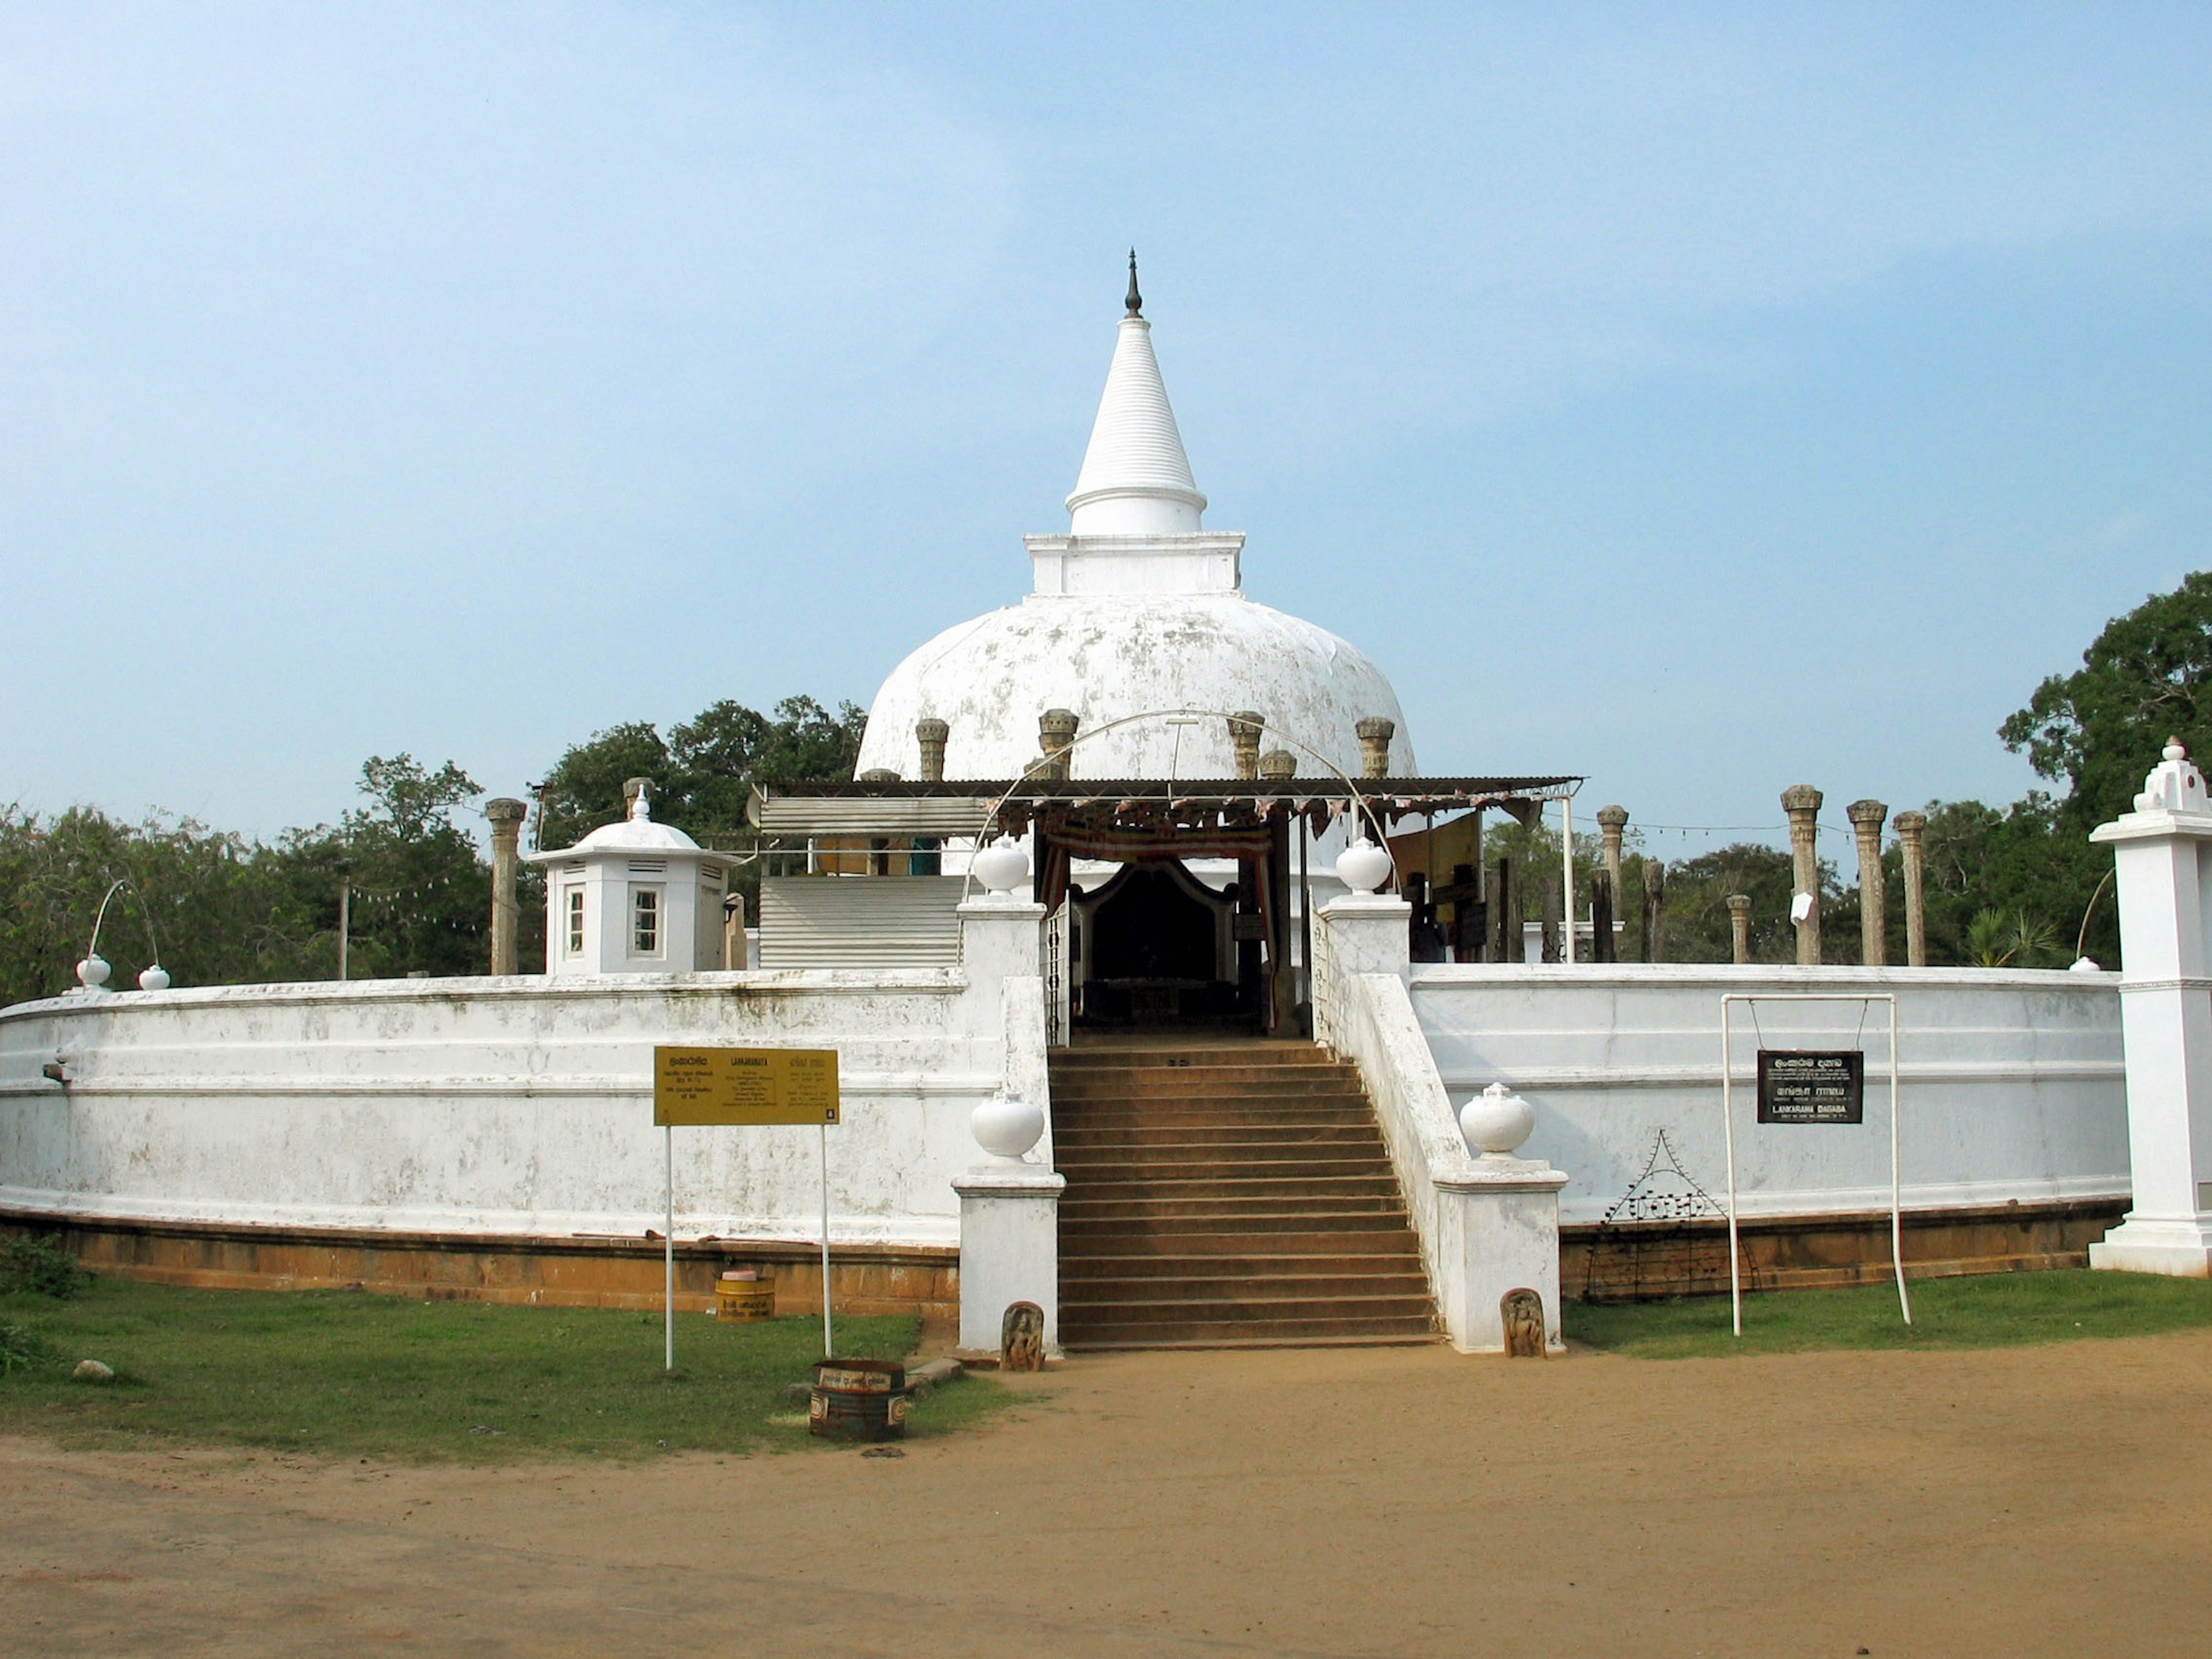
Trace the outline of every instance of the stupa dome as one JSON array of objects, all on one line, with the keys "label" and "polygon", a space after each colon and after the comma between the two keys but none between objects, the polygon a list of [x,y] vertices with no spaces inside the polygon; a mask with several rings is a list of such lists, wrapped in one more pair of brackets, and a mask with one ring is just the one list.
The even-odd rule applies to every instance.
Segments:
[{"label": "stupa dome", "polygon": [[1133,264],[1129,301],[1076,489],[1069,497],[1070,532],[1026,537],[1036,590],[1020,603],[947,629],[904,659],[873,698],[856,769],[921,776],[916,722],[933,717],[948,724],[944,775],[956,779],[1013,779],[1040,757],[1038,718],[1051,708],[1073,710],[1085,733],[1128,716],[1200,710],[1195,723],[1145,719],[1079,744],[1069,759],[1076,778],[1229,777],[1237,774],[1227,715],[1251,710],[1263,720],[1262,748],[1290,750],[1302,775],[1361,771],[1357,723],[1377,715],[1395,723],[1390,773],[1412,775],[1415,760],[1397,699],[1383,673],[1359,651],[1328,631],[1252,600],[1241,591],[1242,533],[1204,531],[1205,499],[1195,486],[1139,307]]}]

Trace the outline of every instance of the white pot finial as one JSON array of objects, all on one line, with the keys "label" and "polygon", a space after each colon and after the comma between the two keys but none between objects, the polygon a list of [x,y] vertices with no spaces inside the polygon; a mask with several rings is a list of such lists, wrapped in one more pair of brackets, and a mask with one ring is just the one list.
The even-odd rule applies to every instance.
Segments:
[{"label": "white pot finial", "polygon": [[1029,858],[1018,843],[999,837],[974,854],[970,865],[971,873],[993,895],[1009,895],[1030,876]]},{"label": "white pot finial", "polygon": [[99,990],[104,988],[112,971],[111,964],[95,953],[90,953],[76,965],[76,975],[82,988],[88,990]]},{"label": "white pot finial", "polygon": [[1043,1110],[1031,1103],[1009,1098],[993,1098],[977,1106],[971,1114],[971,1131],[978,1143],[1000,1163],[1020,1163],[1042,1137],[1046,1124]]},{"label": "white pot finial", "polygon": [[1533,1131],[1534,1121],[1534,1106],[1498,1081],[1469,1100],[1459,1113],[1460,1127],[1470,1150],[1485,1158],[1501,1159],[1510,1157]]},{"label": "white pot finial", "polygon": [[1395,866],[1389,853],[1362,837],[1348,845],[1334,862],[1335,873],[1356,894],[1371,894],[1389,878]]},{"label": "white pot finial", "polygon": [[143,970],[138,977],[140,989],[149,991],[161,991],[169,988],[173,980],[167,971],[156,963]]}]

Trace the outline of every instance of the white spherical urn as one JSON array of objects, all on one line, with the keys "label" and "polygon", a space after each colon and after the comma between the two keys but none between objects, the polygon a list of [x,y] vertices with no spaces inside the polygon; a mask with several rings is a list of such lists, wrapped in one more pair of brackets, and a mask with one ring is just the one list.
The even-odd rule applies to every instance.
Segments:
[{"label": "white spherical urn", "polygon": [[156,963],[143,970],[137,978],[140,989],[147,991],[160,991],[168,989],[172,982],[171,976],[167,970]]},{"label": "white spherical urn", "polygon": [[1045,1115],[1041,1108],[1026,1101],[996,1097],[979,1104],[971,1114],[971,1130],[976,1141],[999,1162],[1018,1163],[1039,1142],[1045,1127]]},{"label": "white spherical urn", "polygon": [[76,975],[81,985],[86,989],[95,990],[104,988],[112,970],[110,963],[95,954],[89,954],[76,965]]},{"label": "white spherical urn", "polygon": [[1009,894],[1029,876],[1029,860],[1018,843],[1004,840],[995,840],[973,854],[970,866],[973,875],[991,894]]},{"label": "white spherical urn", "polygon": [[1495,1083],[1463,1105],[1458,1116],[1462,1133],[1471,1151],[1492,1158],[1509,1158],[1533,1131],[1535,1118],[1533,1106],[1502,1083]]},{"label": "white spherical urn", "polygon": [[1335,860],[1335,872],[1354,893],[1372,893],[1390,877],[1395,866],[1388,851],[1362,838],[1349,844]]}]

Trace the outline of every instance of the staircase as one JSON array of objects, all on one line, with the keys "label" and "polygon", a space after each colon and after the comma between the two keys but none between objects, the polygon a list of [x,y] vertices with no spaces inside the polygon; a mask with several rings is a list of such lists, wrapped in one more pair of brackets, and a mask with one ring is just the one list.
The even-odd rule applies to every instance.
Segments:
[{"label": "staircase", "polygon": [[1190,1044],[1108,1042],[1054,1051],[1050,1063],[1054,1163],[1067,1182],[1060,1212],[1060,1340],[1075,1349],[1400,1344],[1434,1340],[1435,1305],[1385,1147],[1355,1067],[1305,1043],[1229,1037]]}]

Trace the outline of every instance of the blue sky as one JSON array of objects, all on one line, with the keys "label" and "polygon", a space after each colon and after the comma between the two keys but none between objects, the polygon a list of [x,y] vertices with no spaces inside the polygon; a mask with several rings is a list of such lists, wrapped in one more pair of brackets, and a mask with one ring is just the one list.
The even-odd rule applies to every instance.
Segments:
[{"label": "blue sky", "polygon": [[0,15],[0,801],[174,811],[265,834],[339,812],[368,753],[455,758],[494,793],[520,793],[568,743],[620,719],[680,720],[716,698],[867,697],[913,643],[1025,590],[1021,532],[1059,529],[1109,352],[1129,244],[1212,527],[1246,530],[1249,591],[1352,638],[1394,676],[1426,770],[1575,771],[1647,823],[1778,825],[1778,790],[1802,779],[1846,800],[2016,796],[2032,780],[1993,727],[2113,616],[2206,562],[2212,491],[2212,14],[2197,8],[901,8],[386,4],[13,9]]}]

